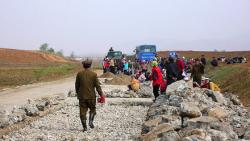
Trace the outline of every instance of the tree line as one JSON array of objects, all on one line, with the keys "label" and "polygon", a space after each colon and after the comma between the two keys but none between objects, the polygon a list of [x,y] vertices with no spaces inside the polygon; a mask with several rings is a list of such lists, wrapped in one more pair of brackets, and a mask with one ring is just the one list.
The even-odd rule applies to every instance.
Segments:
[{"label": "tree line", "polygon": [[50,48],[48,43],[45,43],[41,45],[39,49],[41,52],[49,53],[54,54],[61,56],[64,56],[63,51],[63,50],[56,51],[56,50],[51,47]]}]

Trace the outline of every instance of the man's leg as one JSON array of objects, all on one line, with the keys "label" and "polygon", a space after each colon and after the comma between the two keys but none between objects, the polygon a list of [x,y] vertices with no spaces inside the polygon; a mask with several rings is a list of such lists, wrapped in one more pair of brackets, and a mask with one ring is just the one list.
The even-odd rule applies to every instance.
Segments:
[{"label": "man's leg", "polygon": [[92,99],[94,100],[88,100],[88,106],[90,110],[89,115],[89,124],[90,128],[94,128],[94,123],[93,125],[95,114],[96,116],[96,99]]},{"label": "man's leg", "polygon": [[86,114],[87,114],[88,109],[87,104],[85,100],[79,100],[80,113],[80,117],[83,128],[83,132],[87,130],[86,120],[87,120]]}]

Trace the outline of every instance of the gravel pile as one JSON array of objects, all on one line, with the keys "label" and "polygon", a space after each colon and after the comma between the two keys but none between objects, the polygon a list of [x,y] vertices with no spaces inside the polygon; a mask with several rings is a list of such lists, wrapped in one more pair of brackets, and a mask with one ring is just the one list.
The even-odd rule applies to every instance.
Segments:
[{"label": "gravel pile", "polygon": [[[58,96],[44,97],[40,99],[34,100],[32,100],[28,99],[27,104],[23,105],[19,107],[14,106],[13,109],[9,110],[5,110],[5,108],[3,107],[1,107],[0,112],[0,129],[5,128],[14,124],[25,121],[28,117],[35,117],[39,116],[44,112],[49,109],[52,109],[61,103],[65,100],[65,96],[63,95],[56,95]],[[1,138],[1,134],[0,132],[0,136]]]},{"label": "gravel pile", "polygon": [[185,81],[179,81],[169,86],[166,95],[162,95],[158,97],[156,101],[150,108],[147,114],[146,121],[143,125],[142,134],[142,139],[146,141],[156,140],[169,141],[174,141],[178,140],[183,141],[226,141],[230,140],[239,141],[250,140],[250,115],[249,113],[240,102],[237,97],[231,94],[223,94],[209,90],[205,89],[195,88],[190,87]]},{"label": "gravel pile", "polygon": [[4,140],[23,140],[27,141],[40,140],[45,141],[49,140],[53,141],[80,140],[127,140],[136,140],[140,136],[142,123],[144,122],[145,118],[148,108],[143,106],[116,105],[112,105],[108,104],[103,105],[97,104],[97,115],[94,123],[96,127],[93,129],[89,128],[87,132],[83,133],[82,128],[80,121],[79,114],[78,102],[76,98],[66,98],[63,108],[56,112],[48,115],[32,123],[24,128],[17,131],[14,131],[8,135],[4,136]]}]

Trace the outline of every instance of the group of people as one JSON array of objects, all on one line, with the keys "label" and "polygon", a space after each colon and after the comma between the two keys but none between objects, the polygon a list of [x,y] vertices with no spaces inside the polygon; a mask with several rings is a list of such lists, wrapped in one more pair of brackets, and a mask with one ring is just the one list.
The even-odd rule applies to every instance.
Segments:
[{"label": "group of people", "polygon": [[[203,54],[200,58],[192,59],[187,59],[184,57],[181,58],[177,56],[166,58],[162,58],[157,55],[153,61],[149,62],[143,61],[135,63],[135,75],[132,76],[131,81],[130,90],[132,85],[136,83],[135,79],[139,81],[137,82],[152,81],[153,91],[153,92],[155,99],[159,96],[160,93],[165,93],[168,85],[169,85],[179,80],[187,80],[191,79],[187,76],[187,72],[191,73],[191,78],[192,78],[194,82],[194,86],[201,87],[202,87],[202,75],[204,74],[204,70],[207,63],[207,61],[204,55]],[[139,89],[137,89],[133,91],[137,91]]]},{"label": "group of people", "polygon": [[131,66],[131,62],[130,60],[126,60],[126,59],[123,54],[121,59],[110,58],[106,56],[103,61],[102,67],[103,65],[103,71],[104,73],[109,72],[113,73],[114,74],[123,73],[127,75],[130,75],[132,73]]},{"label": "group of people", "polygon": [[[148,81],[152,81],[153,92],[155,99],[161,94],[166,92],[167,86],[171,84],[176,81],[184,79],[188,81],[186,73],[189,65],[191,72],[191,77],[198,86],[202,85],[201,78],[204,73],[204,69],[207,61],[205,57],[197,58],[193,61],[187,61],[187,59],[181,58],[177,56],[176,57],[162,58],[156,56],[154,60],[150,62],[144,61],[139,62],[135,63],[135,75],[132,75],[131,84],[129,87],[132,90],[138,91],[140,87],[140,82]],[[101,88],[100,83],[98,79],[97,74],[89,69],[92,63],[89,59],[82,62],[84,70],[79,72],[76,77],[75,85],[75,89],[77,94],[77,98],[79,99],[80,114],[81,123],[82,121],[83,131],[87,131],[87,122],[86,124],[87,117],[86,117],[88,109],[90,109],[89,114],[89,127],[94,129],[94,123],[93,125],[94,118],[96,114],[96,98],[95,89],[101,97],[98,98],[98,102],[103,103],[105,102],[105,97]],[[107,71],[111,70],[112,73],[112,58],[109,63],[109,67]],[[127,74],[127,65],[123,65],[123,72]],[[124,64],[128,63],[125,60]]]}]

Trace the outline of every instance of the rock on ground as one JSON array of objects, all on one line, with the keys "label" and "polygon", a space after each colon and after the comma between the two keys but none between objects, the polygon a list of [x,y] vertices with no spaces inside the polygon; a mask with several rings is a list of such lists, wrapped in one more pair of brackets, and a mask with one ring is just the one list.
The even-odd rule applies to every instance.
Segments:
[{"label": "rock on ground", "polygon": [[191,141],[215,141],[238,140],[250,139],[250,115],[247,110],[243,107],[241,103],[237,98],[237,97],[230,94],[224,94],[205,89],[194,88],[184,81],[179,81],[170,85],[167,89],[166,95],[161,95],[157,98],[156,102],[152,104],[148,111],[147,116],[142,128],[142,134],[141,139],[146,141],[149,140],[163,140],[170,141],[174,140]]}]

